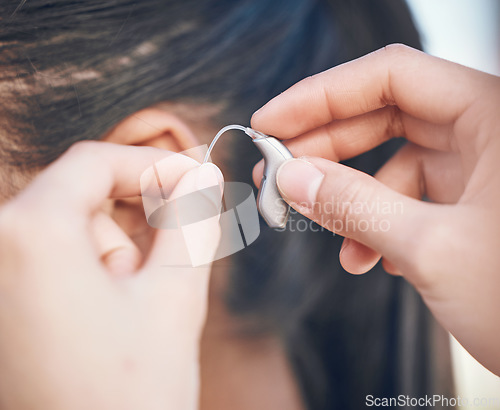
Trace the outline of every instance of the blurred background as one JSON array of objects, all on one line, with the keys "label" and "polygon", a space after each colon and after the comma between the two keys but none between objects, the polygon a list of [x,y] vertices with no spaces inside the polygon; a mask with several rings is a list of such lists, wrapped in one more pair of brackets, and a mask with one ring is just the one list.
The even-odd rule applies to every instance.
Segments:
[{"label": "blurred background", "polygon": [[500,75],[500,1],[496,0],[407,0],[415,19],[417,25],[422,35],[423,44],[426,52],[468,66],[493,74]]},{"label": "blurred background", "polygon": [[[491,74],[500,75],[500,1],[496,0],[406,0],[411,9],[417,26],[422,36],[424,50],[430,54],[456,62]],[[483,398],[494,397],[500,400],[500,377],[495,376],[478,363],[452,338],[450,339],[456,390],[457,395],[469,398],[481,397]],[[497,400],[498,405],[494,404],[482,407],[490,409],[500,409],[500,404]],[[479,407],[469,406],[470,409]]]}]

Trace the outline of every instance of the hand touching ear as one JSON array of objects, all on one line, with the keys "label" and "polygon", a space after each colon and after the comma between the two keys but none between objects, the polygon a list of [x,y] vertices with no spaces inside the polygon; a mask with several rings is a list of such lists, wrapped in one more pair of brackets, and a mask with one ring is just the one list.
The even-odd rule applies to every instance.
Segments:
[{"label": "hand touching ear", "polygon": [[[116,410],[137,409],[193,409],[197,407],[198,381],[198,345],[207,307],[207,289],[210,265],[198,267],[164,265],[178,251],[181,237],[176,229],[158,231],[151,251],[142,263],[137,251],[119,227],[98,210],[106,198],[138,196],[141,192],[139,182],[143,171],[170,153],[158,149],[130,147],[98,142],[78,143],[35,179],[33,183],[16,198],[0,209],[0,378],[0,402],[3,409],[48,409],[52,410],[97,409]],[[203,165],[177,154],[175,160],[161,167],[162,180],[176,197],[207,187],[222,185],[222,175],[214,165]],[[217,217],[199,226],[197,234],[204,253],[215,253],[220,234]],[[218,206],[207,202],[205,206]]]}]

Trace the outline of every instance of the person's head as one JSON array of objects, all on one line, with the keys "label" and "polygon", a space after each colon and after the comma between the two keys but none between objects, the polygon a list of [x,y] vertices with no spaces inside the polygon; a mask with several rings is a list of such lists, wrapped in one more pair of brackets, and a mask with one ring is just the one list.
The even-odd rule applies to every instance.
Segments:
[{"label": "person's head", "polygon": [[[283,3],[272,1],[97,1],[58,1],[33,0],[28,2],[6,1],[0,7],[2,26],[0,41],[2,45],[0,83],[2,98],[0,105],[0,152],[2,163],[9,167],[9,174],[2,170],[3,194],[15,193],[17,176],[48,164],[78,140],[105,138],[114,142],[137,145],[152,144],[179,151],[201,142],[226,121],[249,122],[251,111],[307,72],[303,67],[311,65],[309,60],[317,57],[306,52],[310,37],[306,23],[319,8],[314,2],[294,1]],[[207,128],[203,135],[195,135],[190,128],[193,124],[196,131]],[[295,75],[290,74],[289,64],[295,65]],[[119,125],[119,133],[111,131]],[[305,58],[307,62],[300,61],[297,56]]]},{"label": "person's head", "polygon": [[[218,128],[229,123],[248,124],[253,111],[300,79],[394,42],[401,42],[419,48],[419,39],[404,1],[342,0],[87,0],[83,1],[57,0],[4,0],[0,5],[0,93],[0,161],[1,201],[13,194],[38,170],[51,162],[77,141],[105,139],[117,143],[136,145],[153,145],[179,151],[207,142]],[[388,372],[390,379],[399,373],[399,362],[386,364],[384,360],[399,340],[389,316],[398,308],[390,289],[399,294],[400,283],[397,279],[379,278],[379,282],[354,283],[338,265],[338,240],[325,233],[299,232],[273,232],[263,227],[263,232],[257,243],[235,257],[235,267],[246,275],[234,275],[228,301],[232,309],[240,314],[257,316],[285,338],[307,402],[327,406],[331,395],[343,395],[345,385],[355,386],[355,373],[366,363],[371,381],[361,380],[359,391],[393,392],[391,381],[377,382],[376,372]],[[259,159],[258,151],[245,139],[235,139],[216,151],[235,180],[251,182],[251,166]],[[326,327],[331,322],[343,333],[329,337],[338,353],[322,364],[323,347],[315,321]],[[372,173],[395,148],[386,147],[353,163]],[[361,302],[357,316],[338,310],[347,307],[346,299],[350,290]],[[380,324],[367,330],[375,346],[367,347],[362,340],[352,340],[365,323]],[[311,377],[318,373],[333,387],[323,401],[313,401],[323,382]],[[351,343],[366,360],[358,361],[343,349]],[[352,408],[337,397],[344,409]],[[376,298],[379,306],[367,306]]]},{"label": "person's head", "polygon": [[[373,34],[369,1],[332,2],[331,10],[326,1],[294,0],[250,0],[168,1],[148,0],[136,1],[116,0],[111,2],[94,0],[78,1],[3,1],[0,6],[1,26],[0,37],[1,51],[0,154],[2,163],[14,170],[25,172],[50,163],[77,140],[102,139],[113,127],[133,115],[140,126],[133,127],[140,135],[124,134],[110,138],[116,142],[135,144],[153,143],[154,136],[161,136],[162,146],[180,150],[193,143],[182,136],[166,141],[180,123],[212,125],[210,131],[228,122],[248,123],[251,113],[270,98],[300,79],[351,57],[359,55],[387,42],[406,39],[385,34],[369,40],[363,30]],[[3,193],[16,191],[15,180],[2,171]],[[407,42],[414,42],[414,32],[408,32]],[[139,112],[167,102],[162,108]],[[355,26],[347,26],[348,21],[357,22]]]}]

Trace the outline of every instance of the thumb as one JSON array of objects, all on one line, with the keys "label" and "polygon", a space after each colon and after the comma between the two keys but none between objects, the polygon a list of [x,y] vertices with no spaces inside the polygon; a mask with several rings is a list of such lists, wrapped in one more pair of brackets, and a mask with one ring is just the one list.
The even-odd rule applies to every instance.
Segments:
[{"label": "thumb", "polygon": [[415,200],[395,192],[369,175],[343,165],[320,158],[309,157],[289,160],[279,168],[277,175],[278,188],[286,201],[296,210],[330,231],[355,240],[375,250],[397,264],[407,265],[408,249],[413,249],[426,226],[430,224],[436,211],[435,205]]},{"label": "thumb", "polygon": [[199,266],[212,262],[220,239],[220,229],[219,220],[223,187],[223,176],[219,169],[211,163],[207,163],[190,170],[178,182],[169,198],[147,219],[150,225],[159,229],[148,263],[159,264],[165,266]]}]

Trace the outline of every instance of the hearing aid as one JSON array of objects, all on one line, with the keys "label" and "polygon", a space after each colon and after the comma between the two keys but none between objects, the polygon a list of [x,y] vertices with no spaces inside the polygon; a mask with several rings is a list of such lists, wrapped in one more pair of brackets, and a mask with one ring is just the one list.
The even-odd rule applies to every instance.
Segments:
[{"label": "hearing aid", "polygon": [[270,228],[284,228],[288,219],[290,207],[281,196],[278,189],[276,180],[277,172],[282,163],[293,157],[289,150],[276,138],[262,133],[251,128],[238,125],[230,125],[223,128],[219,131],[210,145],[204,159],[204,163],[208,161],[211,152],[215,144],[223,133],[230,130],[239,130],[251,137],[253,142],[262,155],[264,160],[264,168],[263,175],[258,192],[257,201],[257,209]]}]

